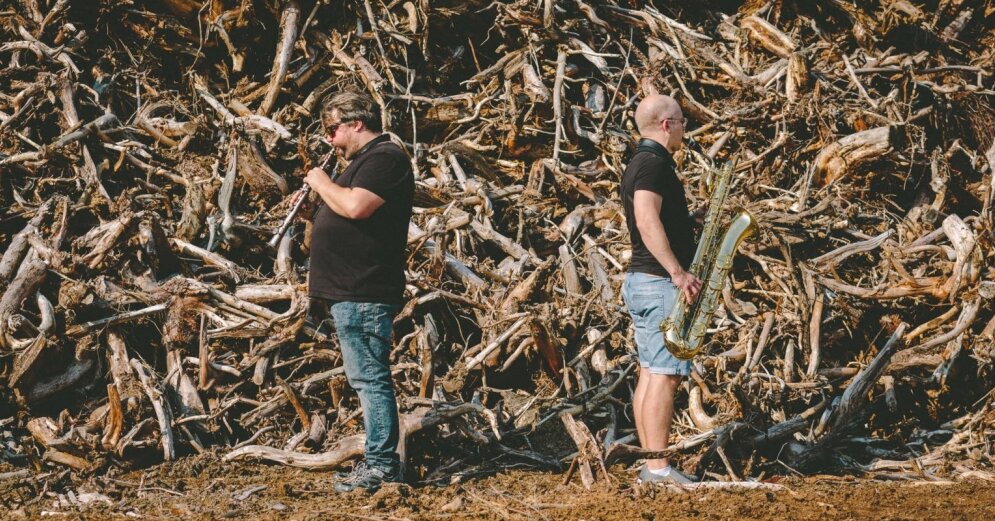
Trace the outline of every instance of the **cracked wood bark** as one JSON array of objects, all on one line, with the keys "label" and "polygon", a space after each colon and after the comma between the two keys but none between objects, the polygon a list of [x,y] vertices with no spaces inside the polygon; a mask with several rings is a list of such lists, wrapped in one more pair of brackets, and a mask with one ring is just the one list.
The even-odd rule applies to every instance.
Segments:
[{"label": "cracked wood bark", "polygon": [[269,115],[275,104],[289,67],[294,44],[297,39],[298,27],[301,11],[299,3],[295,0],[289,0],[282,9],[280,24],[280,39],[277,46],[277,50],[270,76],[270,80],[265,97],[259,109],[259,114],[265,116]]}]

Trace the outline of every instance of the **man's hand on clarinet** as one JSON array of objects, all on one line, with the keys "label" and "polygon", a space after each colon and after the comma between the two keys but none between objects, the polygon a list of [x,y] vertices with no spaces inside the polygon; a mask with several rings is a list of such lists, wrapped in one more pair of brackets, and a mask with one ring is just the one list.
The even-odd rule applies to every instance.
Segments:
[{"label": "man's hand on clarinet", "polygon": [[701,290],[702,282],[693,274],[687,271],[682,271],[672,276],[672,281],[677,288],[680,289],[687,303],[690,304],[694,302]]},{"label": "man's hand on clarinet", "polygon": [[327,173],[319,167],[313,167],[306,174],[304,180],[313,190],[318,191],[320,187],[326,183],[330,183],[331,181]]}]

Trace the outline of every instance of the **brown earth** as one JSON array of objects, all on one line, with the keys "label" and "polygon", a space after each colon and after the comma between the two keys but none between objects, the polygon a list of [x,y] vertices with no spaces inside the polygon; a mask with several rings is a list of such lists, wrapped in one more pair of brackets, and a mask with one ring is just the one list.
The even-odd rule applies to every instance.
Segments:
[{"label": "brown earth", "polygon": [[[716,490],[678,493],[633,484],[634,471],[620,466],[613,469],[613,486],[603,484],[588,492],[576,481],[563,485],[564,475],[522,470],[513,470],[448,486],[416,485],[391,485],[371,495],[358,492],[340,496],[333,491],[334,474],[250,463],[224,463],[212,453],[149,469],[94,478],[78,485],[55,487],[52,480],[33,482],[0,481],[0,519],[33,519],[58,513],[54,518],[85,519],[281,519],[304,520],[344,519],[371,520],[437,519],[454,520],[503,519],[553,520],[756,519],[882,519],[886,520],[953,519],[991,519],[995,512],[995,484],[976,482],[883,482],[830,476],[781,479],[782,491]],[[96,490],[110,498],[112,505],[93,501],[89,506],[57,505],[60,498],[68,498],[71,490],[77,497]]]}]

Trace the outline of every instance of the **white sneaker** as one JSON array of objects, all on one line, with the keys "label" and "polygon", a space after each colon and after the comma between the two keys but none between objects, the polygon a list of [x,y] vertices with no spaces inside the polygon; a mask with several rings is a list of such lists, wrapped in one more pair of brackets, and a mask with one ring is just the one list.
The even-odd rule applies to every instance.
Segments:
[{"label": "white sneaker", "polygon": [[672,467],[667,474],[663,475],[657,473],[650,470],[645,464],[639,473],[638,480],[641,483],[672,483],[680,485],[694,483],[693,479]]}]

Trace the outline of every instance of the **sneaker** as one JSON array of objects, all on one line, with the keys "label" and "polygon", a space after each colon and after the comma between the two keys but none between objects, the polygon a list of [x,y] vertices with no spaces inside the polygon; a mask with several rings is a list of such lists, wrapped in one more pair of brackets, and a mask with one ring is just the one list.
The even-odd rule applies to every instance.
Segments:
[{"label": "sneaker", "polygon": [[357,473],[362,471],[367,465],[365,459],[357,462],[351,470],[345,471],[338,471],[332,474],[334,478],[340,480],[348,480]]},{"label": "sneaker", "polygon": [[670,471],[667,475],[661,475],[650,471],[648,467],[644,465],[637,478],[640,483],[668,483],[681,485],[693,483],[693,479],[672,467]]},{"label": "sneaker", "polygon": [[384,483],[397,482],[401,482],[401,477],[399,469],[394,469],[390,470],[377,467],[370,466],[363,463],[361,467],[359,463],[351,475],[341,482],[336,484],[334,488],[336,492],[343,493],[347,493],[357,489],[362,489],[368,492],[376,492]]}]

